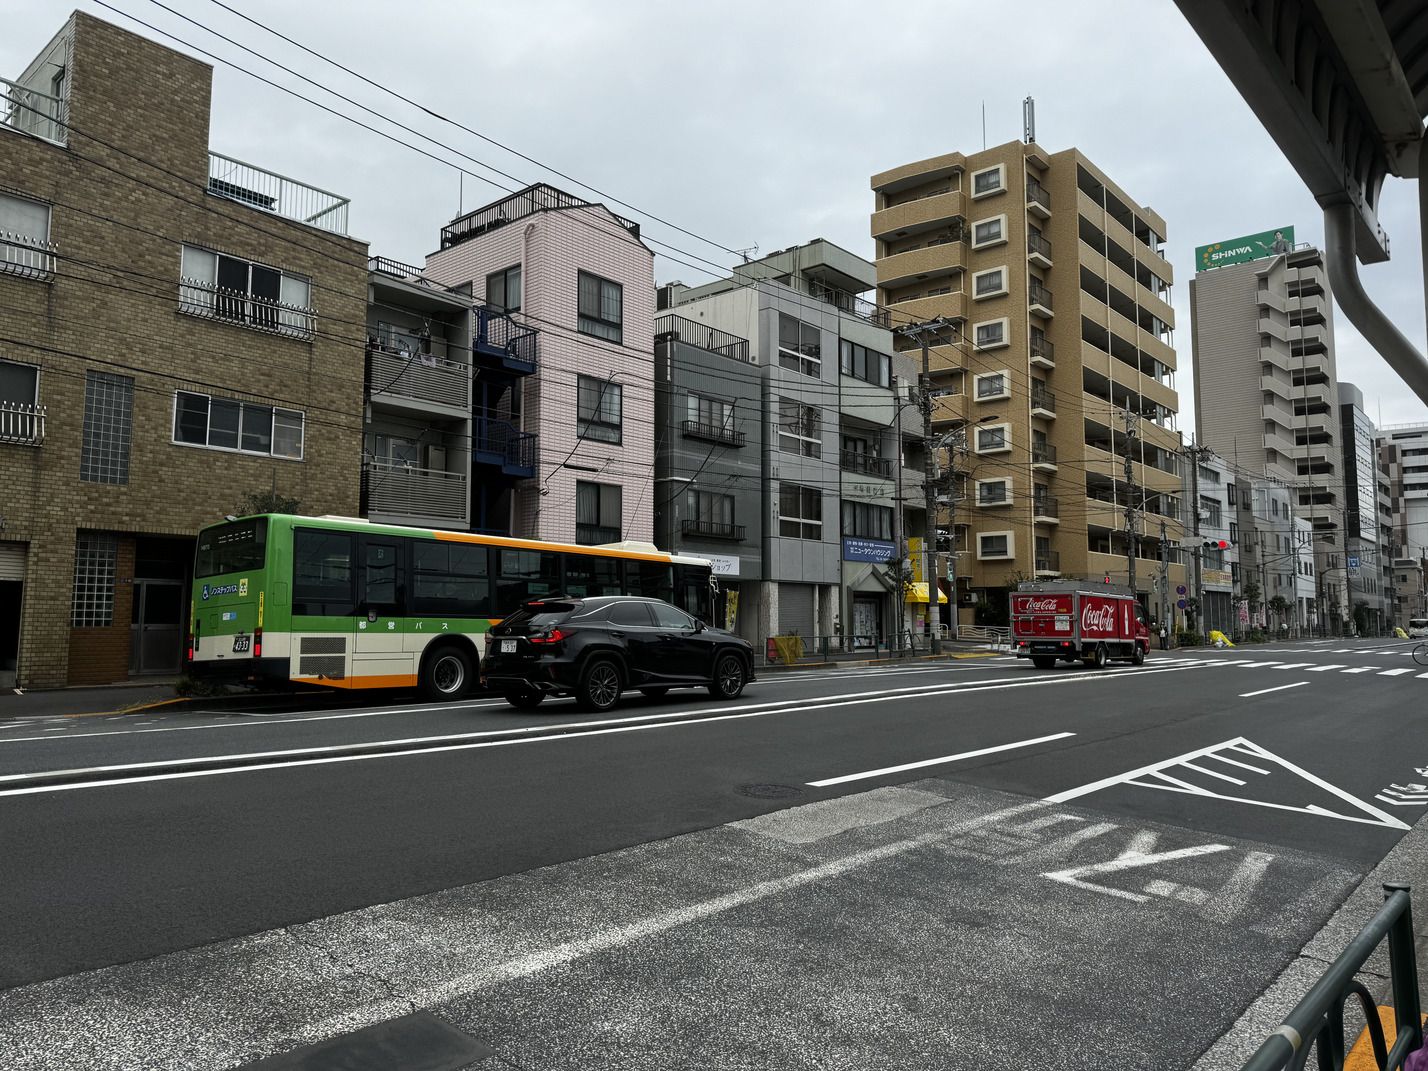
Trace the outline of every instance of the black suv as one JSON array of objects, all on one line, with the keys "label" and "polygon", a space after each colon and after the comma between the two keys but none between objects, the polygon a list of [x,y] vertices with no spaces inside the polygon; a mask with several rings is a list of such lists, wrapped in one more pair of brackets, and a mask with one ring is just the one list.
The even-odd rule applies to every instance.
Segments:
[{"label": "black suv", "polygon": [[606,596],[583,599],[556,597],[529,601],[490,630],[483,674],[487,686],[518,708],[531,709],[549,695],[574,695],[583,709],[600,712],[613,708],[623,690],[636,689],[651,697],[663,696],[672,687],[704,686],[717,699],[734,700],[754,677],[752,644],[728,632],[710,627],[664,601],[630,596]]}]

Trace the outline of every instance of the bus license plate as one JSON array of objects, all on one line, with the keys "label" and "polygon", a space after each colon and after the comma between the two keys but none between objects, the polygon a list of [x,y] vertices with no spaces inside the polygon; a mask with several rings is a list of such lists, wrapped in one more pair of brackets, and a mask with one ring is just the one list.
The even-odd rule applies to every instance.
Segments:
[{"label": "bus license plate", "polygon": [[500,653],[515,653],[517,648],[517,641],[513,639],[504,639],[500,641]]},{"label": "bus license plate", "polygon": [[232,651],[235,653],[245,653],[250,651],[251,637],[247,635],[238,635],[234,637]]}]

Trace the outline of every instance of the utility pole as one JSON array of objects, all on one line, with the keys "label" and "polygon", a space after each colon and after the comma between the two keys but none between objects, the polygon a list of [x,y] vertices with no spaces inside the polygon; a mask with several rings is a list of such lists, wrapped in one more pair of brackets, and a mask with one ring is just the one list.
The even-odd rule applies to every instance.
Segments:
[{"label": "utility pole", "polygon": [[915,338],[920,342],[922,362],[919,389],[919,400],[923,418],[925,527],[924,536],[923,571],[927,595],[926,629],[931,653],[938,654],[941,649],[937,626],[933,623],[933,615],[939,612],[939,592],[936,544],[936,490],[938,477],[932,428],[932,409],[930,351],[930,337],[949,325],[948,321],[939,318],[922,323],[909,325],[899,329],[904,335]]},{"label": "utility pole", "polygon": [[1192,536],[1193,576],[1191,589],[1196,609],[1196,632],[1203,636],[1206,634],[1203,626],[1202,565],[1203,550],[1200,530],[1199,479],[1198,470],[1201,456],[1210,452],[1208,448],[1196,445],[1193,439],[1191,445],[1186,451],[1191,469],[1191,500],[1189,504],[1192,526]]},{"label": "utility pole", "polygon": [[1169,631],[1167,623],[1168,609],[1168,567],[1167,528],[1166,521],[1162,519],[1159,526],[1160,535],[1159,550],[1159,608],[1158,619],[1162,627]]},{"label": "utility pole", "polygon": [[903,486],[902,482],[903,462],[902,412],[904,400],[898,397],[895,415],[895,429],[896,441],[894,461],[896,467],[894,527],[893,532],[895,546],[893,560],[896,571],[896,585],[894,592],[896,622],[895,629],[894,650],[900,657],[903,650],[903,628],[906,611],[906,591],[904,580],[906,565],[906,553],[903,529]]},{"label": "utility pole", "polygon": [[1133,449],[1137,436],[1138,415],[1133,412],[1127,404],[1122,416],[1126,426],[1124,452],[1124,469],[1126,482],[1129,487],[1129,496],[1125,508],[1125,530],[1128,571],[1128,581],[1133,597],[1136,597],[1136,581],[1135,562],[1139,547],[1139,537],[1137,517],[1140,510],[1136,501],[1138,488],[1135,482],[1133,467]]}]

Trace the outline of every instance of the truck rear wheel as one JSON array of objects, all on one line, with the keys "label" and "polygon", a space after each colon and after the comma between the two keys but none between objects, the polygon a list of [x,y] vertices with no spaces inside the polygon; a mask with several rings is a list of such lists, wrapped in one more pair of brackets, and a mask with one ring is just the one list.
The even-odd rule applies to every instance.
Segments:
[{"label": "truck rear wheel", "polygon": [[1092,657],[1091,662],[1095,669],[1102,670],[1108,666],[1109,656],[1105,644],[1097,644]]},{"label": "truck rear wheel", "polygon": [[1031,660],[1033,664],[1037,669],[1046,670],[1054,668],[1056,661],[1055,656],[1032,656]]},{"label": "truck rear wheel", "polygon": [[1146,660],[1146,648],[1139,643],[1135,643],[1134,650],[1131,661],[1134,665],[1139,666],[1143,665]]}]

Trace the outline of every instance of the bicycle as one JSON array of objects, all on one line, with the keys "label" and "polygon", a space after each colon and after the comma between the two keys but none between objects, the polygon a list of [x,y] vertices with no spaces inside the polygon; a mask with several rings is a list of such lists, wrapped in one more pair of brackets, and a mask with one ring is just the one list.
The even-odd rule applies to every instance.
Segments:
[{"label": "bicycle", "polygon": [[1412,654],[1414,661],[1421,665],[1428,666],[1428,643],[1420,643],[1413,649]]}]

